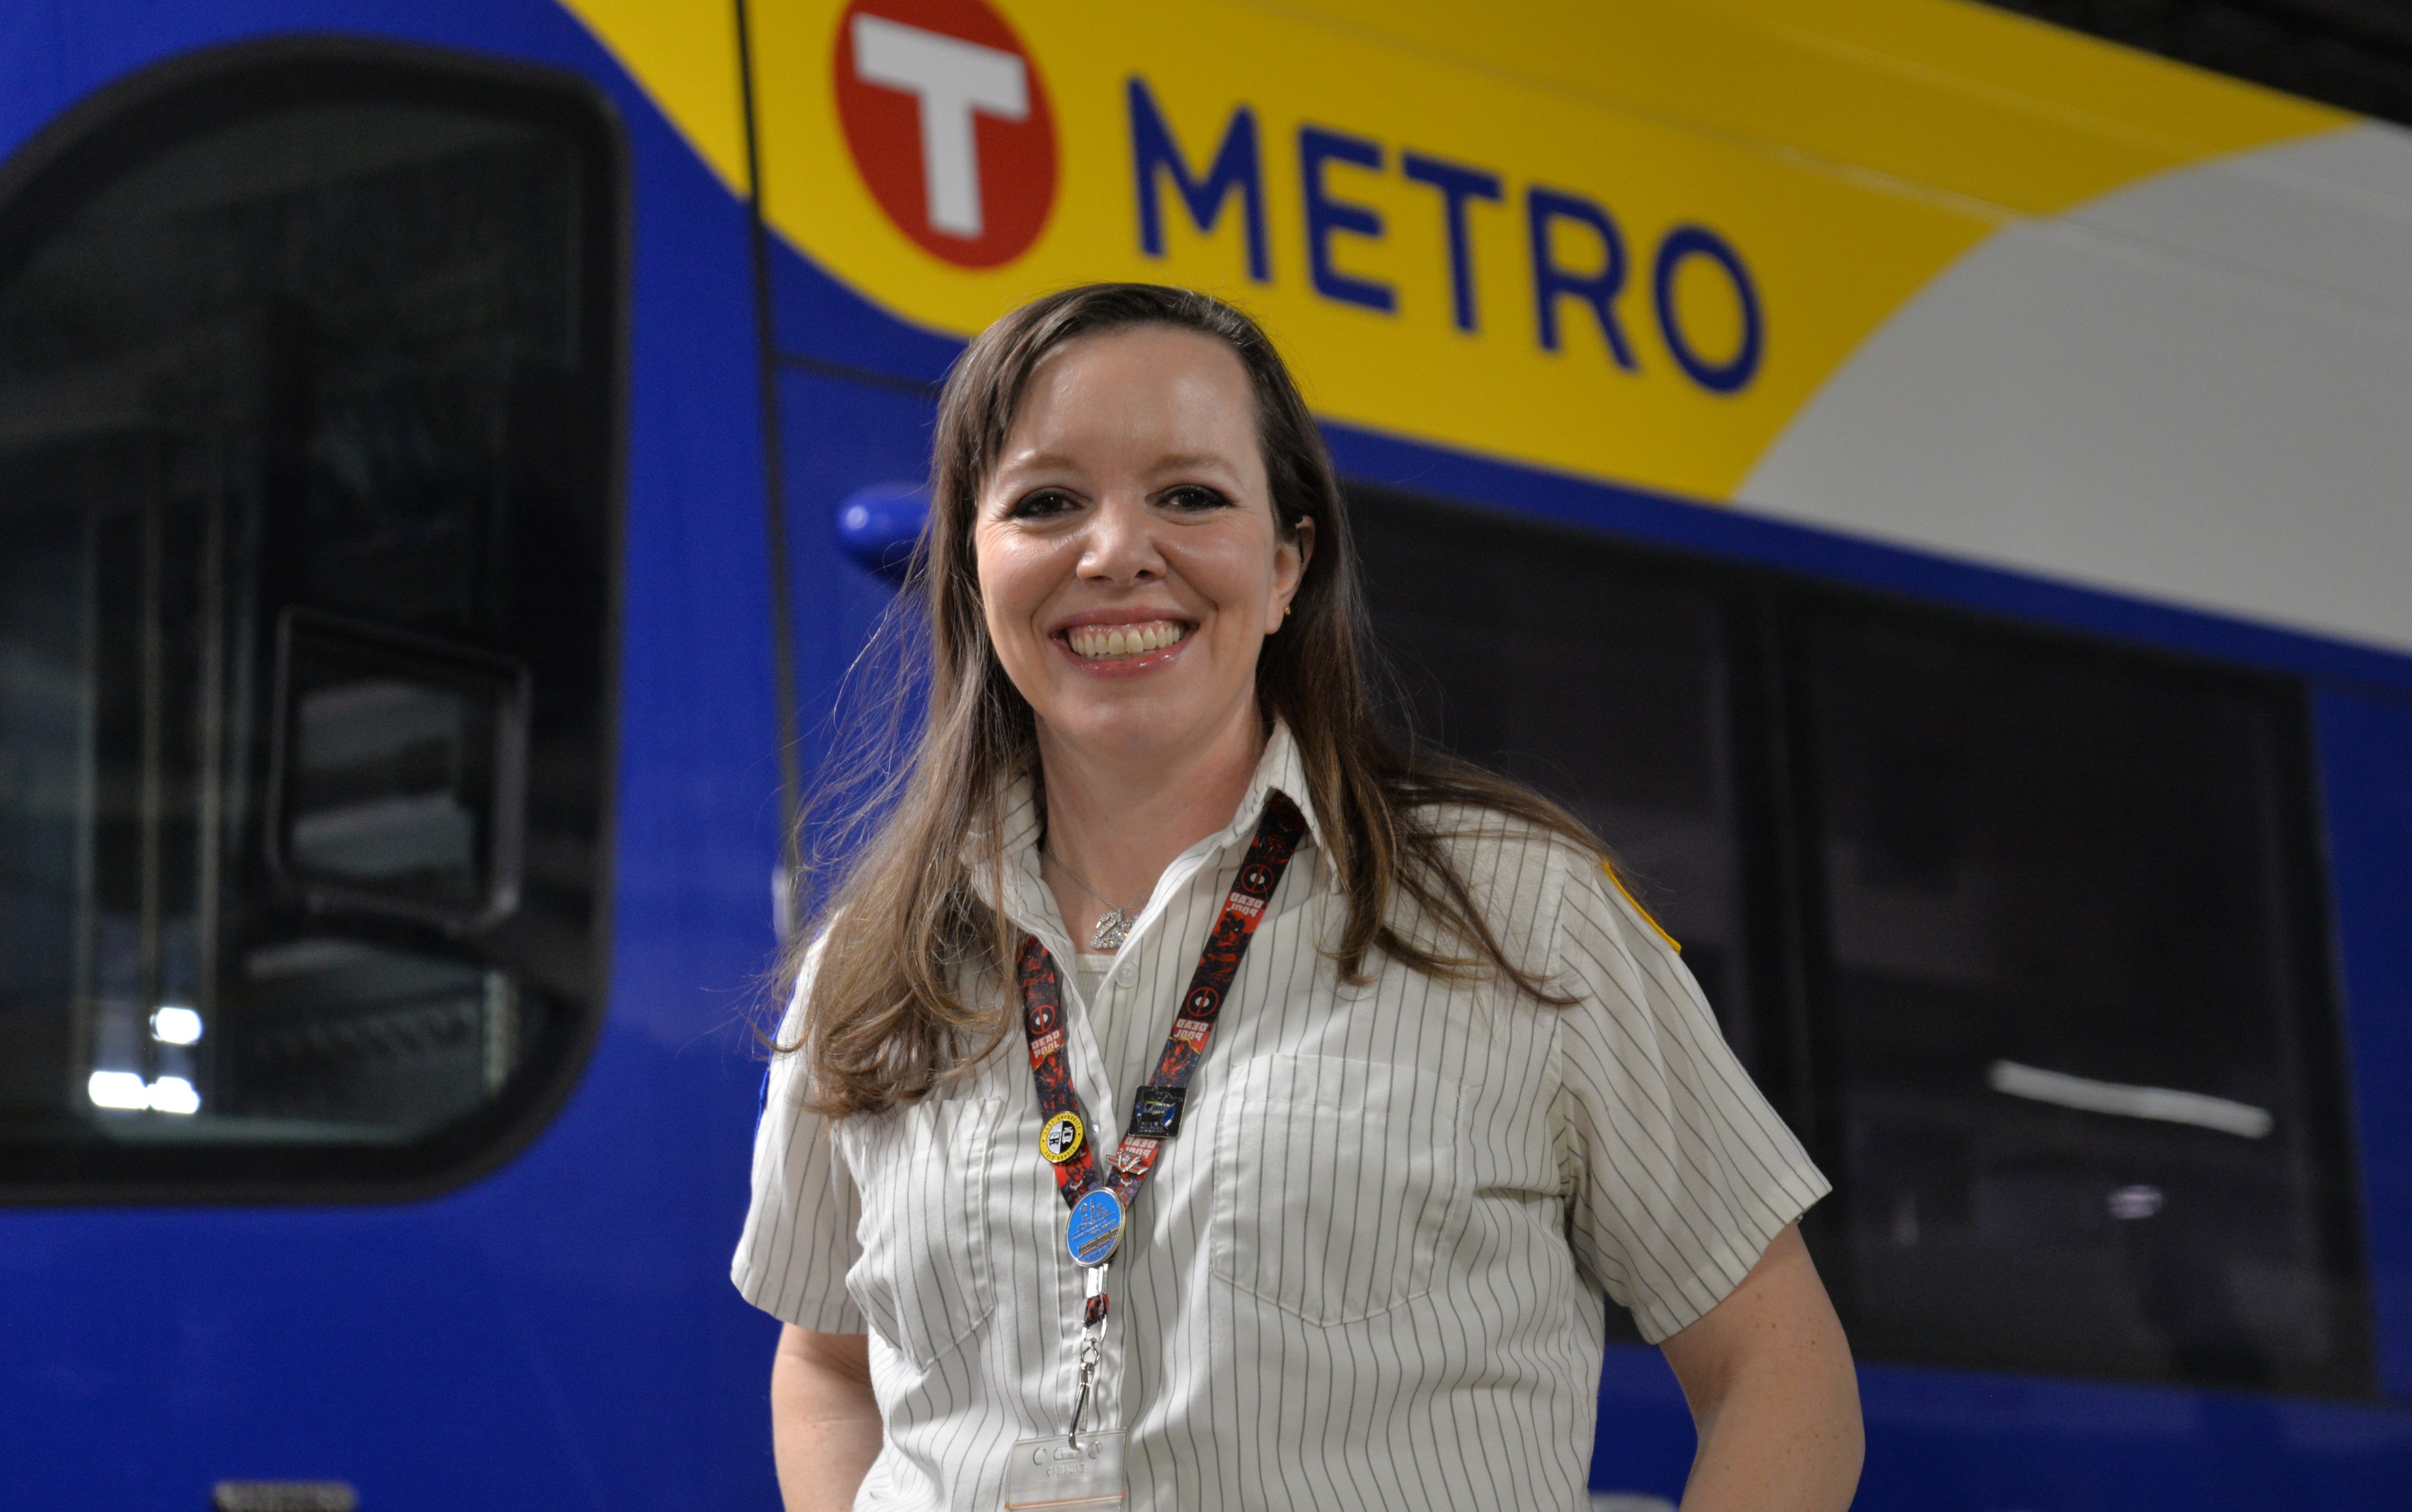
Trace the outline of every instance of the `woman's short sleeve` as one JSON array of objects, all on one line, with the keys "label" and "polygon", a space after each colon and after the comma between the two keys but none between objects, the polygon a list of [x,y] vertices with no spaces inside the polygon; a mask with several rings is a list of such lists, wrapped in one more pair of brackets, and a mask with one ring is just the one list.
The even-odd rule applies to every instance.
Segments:
[{"label": "woman's short sleeve", "polygon": [[[769,1068],[753,1158],[751,1204],[732,1265],[732,1280],[746,1301],[787,1322],[816,1332],[864,1333],[865,1320],[846,1289],[846,1277],[860,1254],[858,1231],[860,1202],[854,1181],[839,1156],[828,1120],[802,1109],[803,1056],[775,1051]],[[778,1038],[782,1044],[795,1044],[813,959],[809,956]]]},{"label": "woman's short sleeve", "polygon": [[1578,1264],[1633,1315],[1644,1338],[1655,1343],[1705,1314],[1737,1286],[1777,1234],[1831,1188],[1734,1057],[1696,983],[1669,941],[1603,870],[1582,859],[1566,881],[1553,945],[1556,983],[1578,999],[1557,1018],[1559,1087],[1553,1124],[1569,1208],[1569,1234]]}]

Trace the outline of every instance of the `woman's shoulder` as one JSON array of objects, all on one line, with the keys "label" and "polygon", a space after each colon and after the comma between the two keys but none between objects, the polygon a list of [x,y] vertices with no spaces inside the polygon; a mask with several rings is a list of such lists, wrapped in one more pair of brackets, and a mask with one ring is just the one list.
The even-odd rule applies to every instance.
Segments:
[{"label": "woman's shoulder", "polygon": [[1641,957],[1681,949],[1630,895],[1604,849],[1522,815],[1482,805],[1451,801],[1419,806],[1416,818],[1435,839],[1474,902],[1519,959],[1538,965],[1559,955],[1571,930],[1581,947],[1596,950],[1603,947]]},{"label": "woman's shoulder", "polygon": [[1600,851],[1530,817],[1485,805],[1453,801],[1419,804],[1414,812],[1415,823],[1436,843],[1438,853],[1512,958],[1541,969],[1553,951],[1557,920],[1570,895],[1590,891],[1604,880]]},{"label": "woman's shoulder", "polygon": [[1488,887],[1562,886],[1570,878],[1598,868],[1603,852],[1536,819],[1500,808],[1459,800],[1419,803],[1411,811],[1418,827],[1435,839],[1470,885],[1479,876]]}]

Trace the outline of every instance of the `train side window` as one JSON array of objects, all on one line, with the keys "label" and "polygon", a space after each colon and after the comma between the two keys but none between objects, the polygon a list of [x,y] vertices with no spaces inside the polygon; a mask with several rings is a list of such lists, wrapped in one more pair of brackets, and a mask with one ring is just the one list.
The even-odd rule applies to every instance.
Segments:
[{"label": "train side window", "polygon": [[54,125],[0,169],[0,1199],[266,1200],[404,1196],[463,1179],[517,1149],[566,1093],[589,1043],[602,993],[625,215],[621,143],[608,106],[578,79],[375,45],[307,40],[191,56],[115,87]]},{"label": "train side window", "polygon": [[1812,907],[1808,969],[1825,1054],[1827,1151],[1837,1166],[1846,1299],[1857,1348],[1878,1358],[2316,1392],[2368,1391],[2368,1348],[2335,1011],[2323,952],[2304,713],[2299,691],[2279,683],[1867,605],[1804,609],[1794,624]]},{"label": "train side window", "polygon": [[1753,1060],[1754,1026],[1743,932],[1729,645],[1729,594],[1712,578],[1589,534],[1359,489],[1353,517],[1378,638],[1405,693],[1415,732],[1457,754],[1526,782],[1566,807],[1610,844],[1625,881],[1674,938],[1739,1053]]}]

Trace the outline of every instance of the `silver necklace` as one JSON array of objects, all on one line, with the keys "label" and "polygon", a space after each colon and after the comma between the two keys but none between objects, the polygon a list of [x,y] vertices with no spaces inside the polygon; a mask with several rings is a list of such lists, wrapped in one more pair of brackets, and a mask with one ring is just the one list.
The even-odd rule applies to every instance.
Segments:
[{"label": "silver necklace", "polygon": [[1118,951],[1126,939],[1134,920],[1132,912],[1115,904],[1066,862],[1060,854],[1050,852],[1049,856],[1080,888],[1096,901],[1106,905],[1106,911],[1096,921],[1089,944],[1091,952]]}]

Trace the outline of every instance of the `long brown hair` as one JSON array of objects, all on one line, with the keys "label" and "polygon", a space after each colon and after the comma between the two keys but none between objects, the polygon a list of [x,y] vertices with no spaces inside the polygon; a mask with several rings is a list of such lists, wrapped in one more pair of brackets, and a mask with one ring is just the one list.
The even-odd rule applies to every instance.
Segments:
[{"label": "long brown hair", "polygon": [[1449,757],[1405,749],[1378,726],[1373,688],[1373,644],[1345,497],[1302,394],[1268,337],[1249,316],[1206,294],[1147,284],[1077,286],[1036,301],[997,320],[971,343],[949,373],[937,412],[928,521],[884,644],[895,666],[862,702],[889,715],[875,732],[845,738],[823,788],[808,874],[818,886],[811,918],[794,934],[784,979],[792,982],[811,940],[821,940],[802,1035],[812,1107],[832,1116],[874,1112],[917,1100],[994,1049],[1011,1020],[1000,985],[1015,946],[1015,927],[985,900],[1003,897],[1002,801],[1017,775],[1039,776],[1034,714],[995,657],[985,628],[972,538],[978,492],[1003,448],[1027,382],[1043,358],[1077,338],[1146,325],[1195,330],[1228,344],[1247,370],[1278,531],[1295,540],[1302,518],[1315,521],[1315,547],[1282,631],[1265,640],[1255,675],[1261,716],[1287,723],[1305,770],[1311,802],[1346,898],[1346,925],[1326,948],[1350,982],[1369,980],[1369,952],[1440,978],[1496,973],[1543,1002],[1566,1001],[1509,956],[1449,856],[1442,809],[1488,810],[1557,835],[1607,859],[1596,839],[1572,815],[1525,788]]}]

